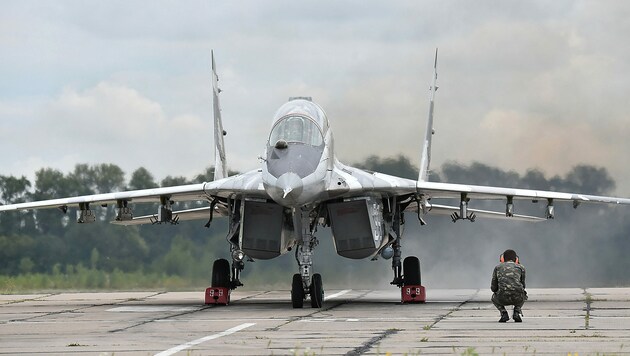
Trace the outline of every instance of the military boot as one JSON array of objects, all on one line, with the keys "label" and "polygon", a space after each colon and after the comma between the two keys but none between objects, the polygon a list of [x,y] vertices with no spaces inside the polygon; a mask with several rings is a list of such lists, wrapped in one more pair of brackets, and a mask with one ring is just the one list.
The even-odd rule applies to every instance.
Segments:
[{"label": "military boot", "polygon": [[513,320],[516,322],[522,322],[521,313],[521,311],[517,309],[514,309],[513,316]]},{"label": "military boot", "polygon": [[501,317],[499,321],[499,322],[503,323],[508,321],[509,320],[509,316],[508,312],[504,310],[505,311],[501,311]]}]

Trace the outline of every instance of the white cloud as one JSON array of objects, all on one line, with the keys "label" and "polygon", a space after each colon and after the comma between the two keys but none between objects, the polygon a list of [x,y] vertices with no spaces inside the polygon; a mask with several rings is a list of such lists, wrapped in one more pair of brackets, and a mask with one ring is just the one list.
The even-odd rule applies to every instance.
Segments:
[{"label": "white cloud", "polygon": [[66,88],[59,98],[43,109],[46,117],[44,123],[46,130],[62,137],[66,132],[72,132],[77,142],[91,142],[95,135],[101,137],[101,142],[120,143],[135,139],[142,138],[156,134],[156,129],[165,125],[167,119],[160,105],[142,96],[135,90],[118,85],[102,82],[92,88],[82,91]]},{"label": "white cloud", "polygon": [[[192,114],[167,115],[159,104],[143,96],[133,89],[112,83],[103,82],[85,90],[67,88],[56,98],[50,102],[42,105],[34,112],[33,125],[12,133],[16,136],[7,141],[17,143],[27,139],[28,145],[20,145],[20,154],[27,158],[18,165],[10,165],[16,174],[29,174],[28,170],[49,167],[69,171],[78,163],[116,163],[129,173],[143,165],[159,178],[169,175],[182,175],[191,177],[211,164],[211,123]],[[2,117],[8,115],[13,111],[3,111]]]}]

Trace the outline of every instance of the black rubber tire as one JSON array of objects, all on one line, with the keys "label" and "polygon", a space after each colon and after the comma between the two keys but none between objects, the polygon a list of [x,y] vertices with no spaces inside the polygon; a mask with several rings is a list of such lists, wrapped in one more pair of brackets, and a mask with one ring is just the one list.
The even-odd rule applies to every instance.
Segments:
[{"label": "black rubber tire", "polygon": [[421,277],[420,264],[419,259],[415,256],[409,256],[404,259],[403,263],[403,267],[404,285],[421,285]]},{"label": "black rubber tire", "polygon": [[303,308],[304,298],[305,294],[301,276],[300,274],[294,274],[293,277],[292,282],[291,297],[293,308]]},{"label": "black rubber tire", "polygon": [[218,287],[229,288],[230,280],[230,266],[229,262],[225,259],[218,259],[213,262],[212,274],[211,287]]},{"label": "black rubber tire", "polygon": [[322,308],[324,299],[324,294],[322,278],[320,274],[316,273],[312,277],[310,289],[311,303],[312,308]]}]

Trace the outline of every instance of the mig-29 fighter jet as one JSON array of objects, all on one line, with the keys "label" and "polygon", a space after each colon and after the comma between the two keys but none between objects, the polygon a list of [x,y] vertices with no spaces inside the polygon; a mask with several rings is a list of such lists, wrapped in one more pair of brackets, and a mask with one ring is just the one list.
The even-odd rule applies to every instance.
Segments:
[{"label": "mig-29 fighter jet", "polygon": [[[540,221],[554,218],[554,203],[563,201],[572,202],[575,207],[582,203],[630,204],[630,199],[536,190],[430,182],[428,178],[433,130],[434,99],[437,88],[437,54],[436,50],[425,135],[422,140],[418,180],[412,180],[360,169],[342,164],[335,156],[332,129],[323,109],[308,97],[292,98],[278,109],[274,116],[261,166],[251,171],[232,176],[228,175],[215,62],[212,54],[212,74],[214,118],[215,170],[213,181],[198,184],[72,197],[0,206],[0,211],[51,208],[60,208],[64,213],[71,207],[77,209],[77,223],[91,223],[97,219],[93,206],[115,204],[118,209],[114,223],[122,225],[149,224],[174,224],[184,220],[204,219],[209,227],[214,216],[226,216],[229,222],[228,241],[232,262],[221,258],[213,263],[211,288],[206,291],[206,303],[228,303],[230,290],[242,285],[239,277],[246,259],[271,259],[291,251],[295,253],[298,269],[292,280],[291,298],[293,307],[301,309],[305,300],[310,300],[311,307],[320,308],[325,298],[321,274],[313,273],[314,252],[318,242],[315,234],[319,226],[331,227],[337,254],[350,259],[392,258],[393,279],[391,283],[402,288],[402,301],[424,301],[424,289],[421,285],[419,259],[413,255],[402,259],[403,213],[410,212],[417,214],[420,224],[424,225],[423,215],[433,213],[447,213],[454,220],[474,220],[478,217],[496,217],[532,221]],[[518,200],[546,201],[546,216],[538,217],[515,214],[514,203]],[[469,208],[470,199],[505,201],[505,212],[484,211]],[[154,215],[135,217],[129,204],[156,203],[160,205]],[[172,204],[182,201],[205,201],[208,207],[173,212]],[[432,204],[432,198],[454,198],[460,202],[457,206]]]}]

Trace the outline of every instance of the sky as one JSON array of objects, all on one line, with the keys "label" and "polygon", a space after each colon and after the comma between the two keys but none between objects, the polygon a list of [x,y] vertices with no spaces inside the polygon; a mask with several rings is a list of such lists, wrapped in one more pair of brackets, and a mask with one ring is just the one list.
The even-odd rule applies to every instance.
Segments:
[{"label": "sky", "polygon": [[214,50],[218,71],[229,168],[241,171],[258,168],[275,110],[291,96],[310,96],[326,110],[333,129],[338,159],[351,164],[373,155],[388,157],[402,154],[418,161],[425,124],[435,48],[439,48],[438,73],[432,167],[453,161],[466,164],[476,161],[521,173],[534,167],[549,175],[563,175],[578,163],[606,167],[617,184],[616,195],[630,197],[630,44],[630,1],[281,1],[0,1],[0,151],[0,174],[32,177],[44,166],[70,172],[77,163],[115,163],[129,174],[142,165],[160,180],[168,175],[192,177],[213,164],[210,52]]}]

